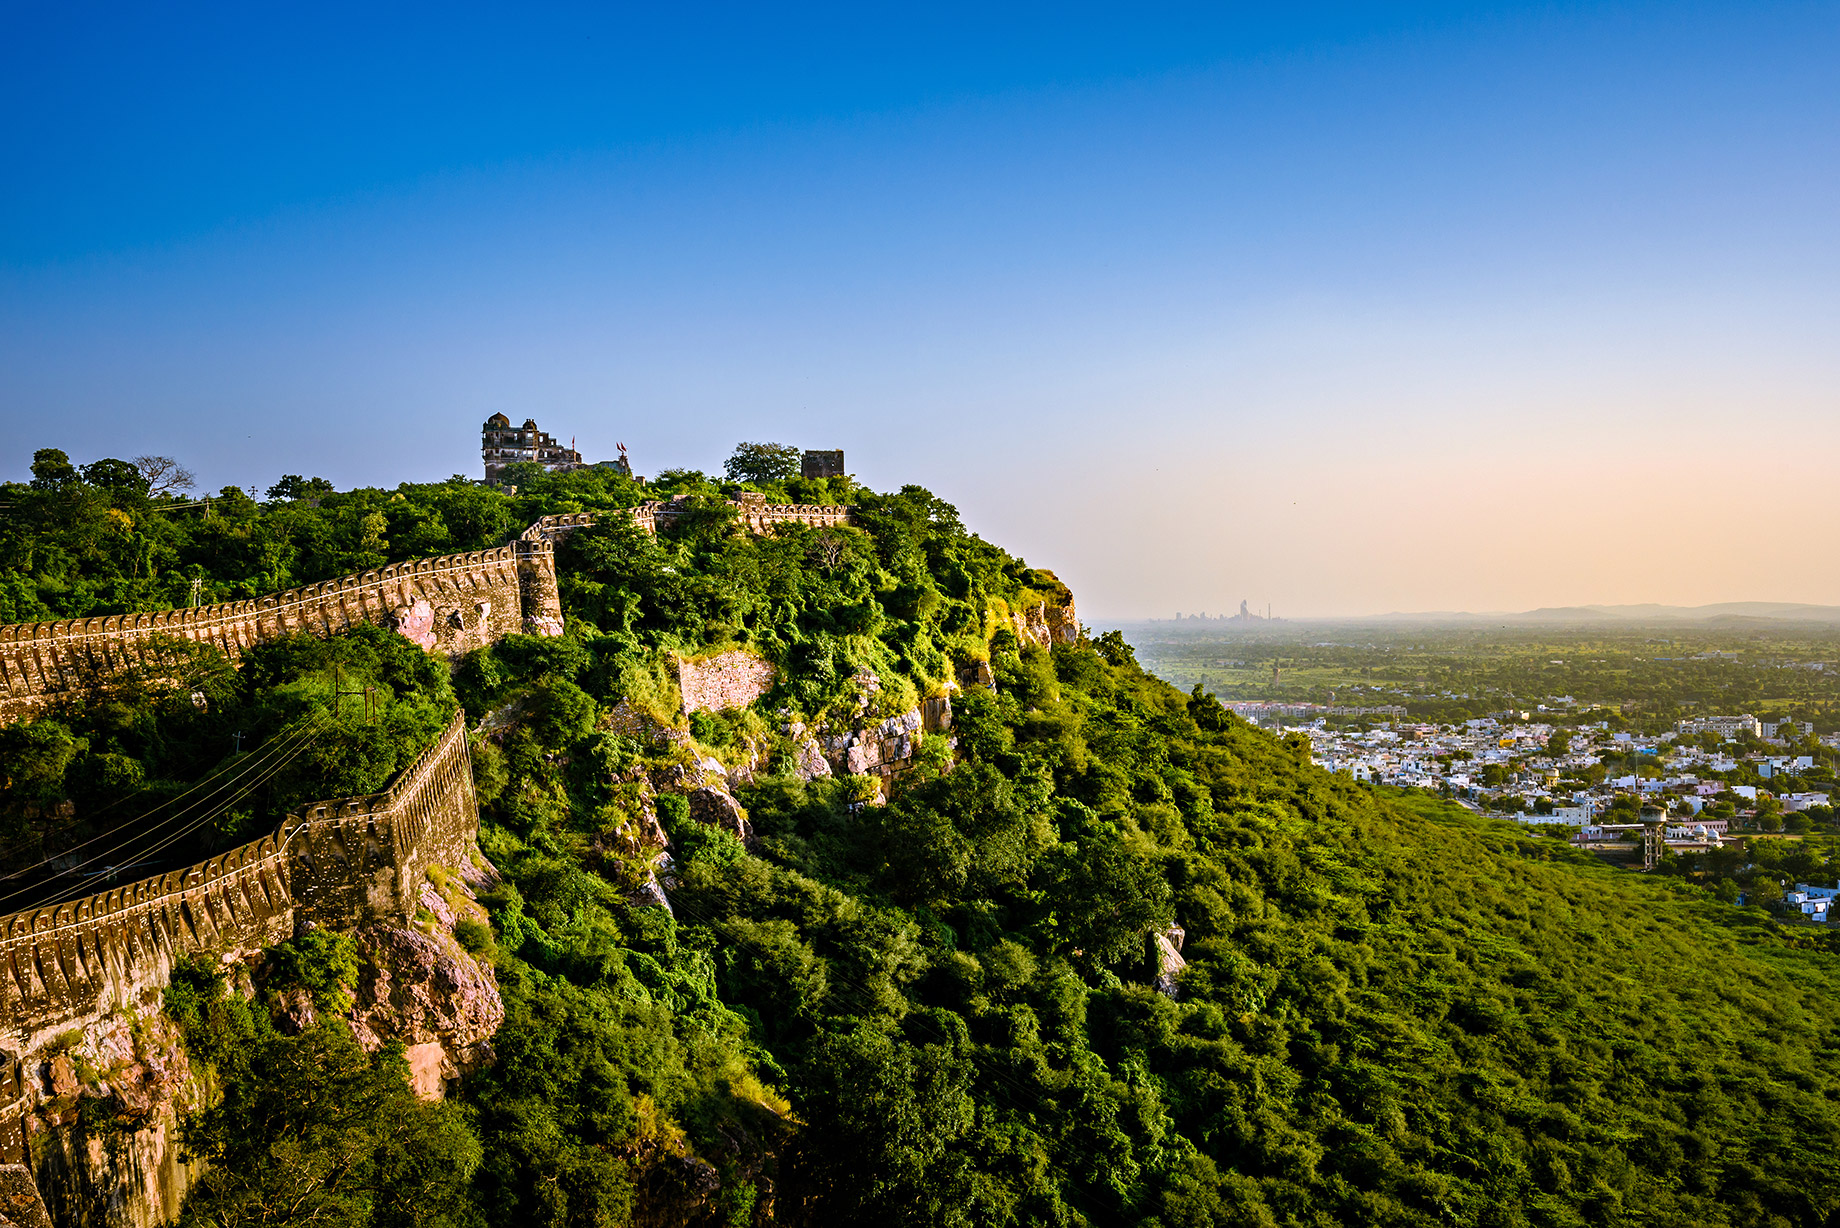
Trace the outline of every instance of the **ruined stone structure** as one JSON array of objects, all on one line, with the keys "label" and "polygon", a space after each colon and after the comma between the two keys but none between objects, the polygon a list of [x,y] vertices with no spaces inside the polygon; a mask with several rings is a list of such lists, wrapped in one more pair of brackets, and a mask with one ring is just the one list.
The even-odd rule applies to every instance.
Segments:
[{"label": "ruined stone structure", "polygon": [[471,866],[479,823],[463,713],[459,714],[437,741],[383,793],[315,804],[287,817],[267,836],[191,867],[72,901],[0,918],[0,1127],[0,1162],[30,1162],[21,1121],[24,1098],[18,1054],[29,1054],[69,1029],[156,999],[180,956],[199,951],[221,959],[245,956],[292,935],[301,920],[345,930],[371,920],[402,925],[416,914],[429,866]]},{"label": "ruined stone structure", "polygon": [[698,710],[715,711],[743,708],[765,695],[773,686],[776,676],[775,667],[755,654],[738,650],[719,654],[702,660],[679,659],[676,664],[683,711],[687,714]]},{"label": "ruined stone structure", "polygon": [[844,453],[840,450],[804,450],[801,460],[801,477],[809,479],[821,479],[845,476]]},{"label": "ruined stone structure", "polygon": [[780,524],[799,524],[816,527],[822,527],[850,523],[851,509],[844,505],[767,504],[765,495],[745,492],[729,503],[738,509],[740,524],[750,532],[758,534],[770,533]]},{"label": "ruined stone structure", "polygon": [[[850,523],[851,509],[843,505],[767,504],[765,495],[745,492],[738,498],[727,501],[738,511],[738,523],[750,533],[765,534],[782,524],[799,524],[818,527]],[[687,500],[675,499],[670,501],[650,501],[635,508],[633,514],[638,524],[648,532],[654,532],[691,510]]]},{"label": "ruined stone structure", "polygon": [[482,429],[482,452],[486,482],[496,484],[503,468],[509,464],[523,462],[540,464],[551,473],[583,468],[581,454],[571,446],[565,448],[549,435],[541,431],[533,419],[527,419],[521,427],[514,427],[504,414],[499,413],[486,420]]}]

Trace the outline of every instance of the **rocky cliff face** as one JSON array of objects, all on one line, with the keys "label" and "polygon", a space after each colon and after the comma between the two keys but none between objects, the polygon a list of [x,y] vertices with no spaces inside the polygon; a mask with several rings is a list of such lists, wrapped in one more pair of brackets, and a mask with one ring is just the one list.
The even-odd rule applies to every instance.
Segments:
[{"label": "rocky cliff face", "polygon": [[452,1082],[493,1060],[492,1040],[505,1016],[492,964],[467,952],[456,937],[456,929],[464,918],[485,924],[486,913],[473,897],[473,885],[484,885],[485,876],[476,873],[472,885],[461,877],[424,883],[416,926],[367,925],[354,933],[364,960],[348,1021],[356,1040],[371,1052],[392,1041],[403,1044],[416,1094],[428,1099],[441,1099]]},{"label": "rocky cliff face", "polygon": [[1070,644],[1078,641],[1080,630],[1073,594],[1052,572],[1038,571],[1034,574],[1048,583],[1049,591],[1043,599],[1020,607],[1012,612],[1012,625],[1019,641],[1050,648],[1056,644]]},{"label": "rocky cliff face", "polygon": [[[602,718],[601,728],[633,739],[650,748],[678,747],[679,760],[666,766],[631,770],[610,779],[607,784],[623,795],[628,821],[600,841],[604,855],[642,866],[632,898],[665,906],[669,872],[668,840],[657,819],[655,800],[661,794],[683,795],[695,821],[730,832],[745,842],[753,840],[753,829],[734,792],[770,768],[789,771],[804,781],[843,775],[868,777],[879,781],[877,801],[884,799],[890,781],[909,767],[927,735],[944,736],[952,723],[951,701],[947,694],[933,697],[908,710],[878,719],[871,716],[882,682],[866,672],[853,678],[857,696],[853,709],[815,728],[788,718],[778,729],[790,743],[789,762],[772,763],[774,755],[789,753],[783,744],[775,751],[771,737],[750,737],[727,754],[733,762],[725,763],[701,751],[683,728],[662,723],[624,699]],[[696,666],[678,663],[686,708],[718,706],[746,706],[771,687],[771,667],[748,654],[733,653]],[[698,673],[706,665],[716,673]]]},{"label": "rocky cliff face", "polygon": [[29,1165],[52,1221],[62,1228],[147,1228],[172,1221],[197,1170],[179,1157],[178,1121],[184,1113],[203,1106],[207,1090],[192,1069],[176,1029],[161,1015],[157,1000],[115,1013],[70,1032],[21,1062],[24,1073],[22,1115]]}]

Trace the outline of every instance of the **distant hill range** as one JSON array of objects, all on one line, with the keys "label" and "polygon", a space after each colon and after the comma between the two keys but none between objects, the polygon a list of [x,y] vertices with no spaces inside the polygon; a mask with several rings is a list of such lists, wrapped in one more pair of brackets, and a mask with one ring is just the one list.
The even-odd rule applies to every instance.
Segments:
[{"label": "distant hill range", "polygon": [[1341,622],[1404,622],[1564,624],[1615,623],[1633,624],[1674,623],[1738,624],[1759,622],[1840,623],[1840,606],[1785,602],[1727,602],[1689,607],[1665,605],[1657,603],[1547,607],[1518,612],[1397,612],[1375,616],[1322,620]]},{"label": "distant hill range", "polygon": [[[1423,611],[1357,616],[1321,617],[1296,616],[1275,622],[1332,624],[1541,625],[1605,625],[1694,624],[1724,626],[1770,623],[1832,624],[1840,627],[1840,606],[1787,602],[1729,602],[1689,607],[1658,604],[1598,605],[1548,607],[1516,612]],[[1236,618],[1205,620],[1155,620],[1158,631],[1194,632],[1261,629],[1271,625],[1261,618],[1251,625]]]}]

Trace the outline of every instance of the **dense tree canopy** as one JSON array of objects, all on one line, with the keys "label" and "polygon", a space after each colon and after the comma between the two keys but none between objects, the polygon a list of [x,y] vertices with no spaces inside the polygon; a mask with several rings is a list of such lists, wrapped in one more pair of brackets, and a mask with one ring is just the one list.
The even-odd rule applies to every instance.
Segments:
[{"label": "dense tree canopy", "polygon": [[802,454],[800,449],[794,446],[776,443],[745,442],[738,445],[724,464],[724,472],[731,481],[749,483],[774,483],[796,477],[800,474]]}]

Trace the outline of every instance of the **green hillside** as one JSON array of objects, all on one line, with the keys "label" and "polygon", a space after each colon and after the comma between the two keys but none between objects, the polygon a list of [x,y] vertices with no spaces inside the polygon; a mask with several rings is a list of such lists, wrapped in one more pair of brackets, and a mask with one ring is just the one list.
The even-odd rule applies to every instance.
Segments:
[{"label": "green hillside", "polygon": [[[186,1214],[196,1224],[280,1223],[261,1187],[317,1172],[330,1223],[577,1226],[629,1224],[964,1225],[1821,1225],[1840,1212],[1840,1006],[1832,989],[1840,958],[1826,933],[1724,905],[1686,882],[1611,870],[1559,845],[1425,798],[1369,789],[1313,768],[1300,741],[1281,741],[1144,673],[1118,634],[1047,649],[1017,641],[1007,611],[1059,590],[1054,578],[966,532],[954,510],[915,486],[887,496],[855,488],[856,527],[743,536],[710,479],[678,473],[668,487],[709,498],[655,540],[614,519],[572,538],[560,557],[569,634],[558,641],[512,637],[461,662],[451,681],[410,671],[384,636],[270,648],[223,703],[267,704],[278,729],[326,707],[332,657],[393,684],[394,723],[341,726],[351,750],[326,770],[365,780],[366,744],[426,737],[452,702],[496,717],[475,748],[485,851],[503,872],[489,936],[508,1010],[494,1065],[469,1080],[458,1102],[415,1117],[333,1027],[286,1037],[197,972],[172,997],[197,1054],[212,1055],[235,1112],[201,1123],[200,1144],[238,1161],[195,1191]],[[210,579],[222,592],[263,577],[318,578],[304,543],[373,528],[372,553],[397,558],[443,498],[510,533],[534,513],[625,505],[649,493],[604,475],[529,475],[515,498],[452,483],[244,509],[243,531],[293,561]],[[181,533],[74,473],[55,486],[7,493],[64,517],[17,529],[31,547],[7,580],[17,607],[171,601],[179,583],[144,556],[78,548],[110,507],[146,535]],[[955,750],[930,737],[885,805],[863,778],[802,779],[790,726],[882,719],[935,694],[974,660],[988,660],[996,685],[953,693]],[[774,692],[741,713],[673,717],[666,658],[741,646],[780,666]],[[5,735],[57,728],[122,761],[123,782],[200,769],[204,752],[110,731],[148,727],[94,698]],[[641,788],[696,755],[736,763],[753,754],[759,771],[740,791],[754,841],[698,824],[682,798]],[[333,1077],[386,1107],[337,1135],[253,1108],[331,1095]],[[0,796],[17,826],[63,797],[101,804],[74,754]],[[642,901],[647,803],[671,838],[670,911]],[[1177,997],[1156,991],[1150,934],[1185,930]],[[618,708],[681,733],[655,741],[607,718]],[[233,556],[178,544],[176,577]],[[343,976],[337,953],[288,955]],[[340,1148],[372,1157],[366,1168],[325,1159]]]}]

